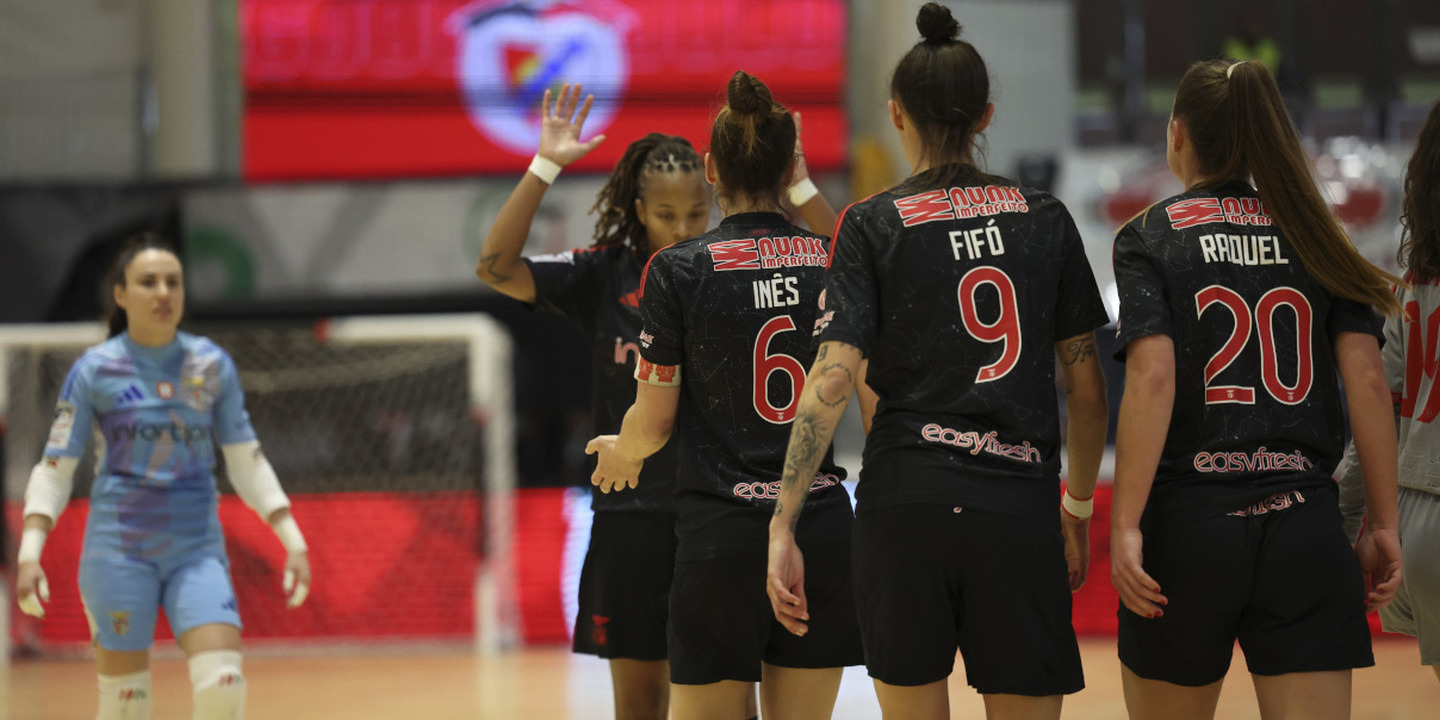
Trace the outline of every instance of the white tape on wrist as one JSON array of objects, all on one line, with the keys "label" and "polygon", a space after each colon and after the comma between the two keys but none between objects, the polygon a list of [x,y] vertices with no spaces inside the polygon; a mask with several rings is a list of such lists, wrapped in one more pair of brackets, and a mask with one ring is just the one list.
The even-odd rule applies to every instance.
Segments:
[{"label": "white tape on wrist", "polygon": [[561,172],[562,166],[546,158],[536,155],[529,166],[528,171],[536,176],[548,185],[553,185],[555,180]]},{"label": "white tape on wrist", "polygon": [[273,529],[277,537],[288,552],[303,552],[309,550],[306,542],[293,516],[286,516],[274,525]]},{"label": "white tape on wrist", "polygon": [[32,562],[39,563],[48,535],[48,531],[37,528],[27,528],[23,531],[17,559],[17,564]]},{"label": "white tape on wrist", "polygon": [[789,186],[788,191],[788,196],[790,201],[794,206],[798,207],[808,202],[820,193],[818,188],[811,179],[808,177]]},{"label": "white tape on wrist", "polygon": [[1066,513],[1077,519],[1086,519],[1092,516],[1093,512],[1093,505],[1094,501],[1093,497],[1083,500],[1076,499],[1071,495],[1067,489],[1062,495],[1062,507]]}]

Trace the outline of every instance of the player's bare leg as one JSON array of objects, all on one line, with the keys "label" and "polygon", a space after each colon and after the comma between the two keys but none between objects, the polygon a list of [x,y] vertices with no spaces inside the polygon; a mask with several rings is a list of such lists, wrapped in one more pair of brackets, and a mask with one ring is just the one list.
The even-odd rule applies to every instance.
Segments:
[{"label": "player's bare leg", "polygon": [[1262,720],[1346,720],[1350,717],[1351,703],[1352,672],[1348,670],[1321,672],[1301,672],[1272,676],[1252,675]]},{"label": "player's bare leg", "polygon": [[1440,680],[1440,664],[1436,664],[1430,666],[1434,672],[1438,680]]},{"label": "player's bare leg", "polygon": [[844,668],[809,669],[780,667],[768,664],[762,665],[762,679],[760,690],[762,715],[767,718],[791,718],[799,720],[823,720],[831,718]]},{"label": "player's bare leg", "polygon": [[1122,682],[1125,700],[1130,720],[1209,720],[1214,717],[1223,680],[1199,687],[1191,687],[1141,678],[1128,668],[1122,665]]},{"label": "player's bare leg", "polygon": [[241,668],[240,643],[240,630],[237,626],[221,623],[211,623],[194,628],[180,635],[179,644],[187,655],[195,707],[194,720],[242,720],[244,716],[245,696],[245,684]]},{"label": "player's bare leg", "polygon": [[676,720],[740,720],[745,718],[746,694],[751,693],[752,683],[726,680],[703,685],[691,685],[671,684],[672,717]]},{"label": "player's bare leg", "polygon": [[645,661],[629,659],[610,659],[610,665],[614,696],[616,720],[663,720],[667,717],[670,699],[669,669],[667,661]]},{"label": "player's bare leg", "polygon": [[746,693],[746,707],[745,716],[746,720],[757,720],[759,716],[758,686],[754,683],[749,683],[749,688]]},{"label": "player's bare leg", "polygon": [[949,707],[948,684],[945,679],[918,686],[902,686],[886,684],[876,679],[874,683],[883,718],[913,720],[949,720]]},{"label": "player's bare leg", "polygon": [[1060,718],[1064,695],[1037,696],[1027,696],[1011,694],[985,694],[981,696],[985,704],[987,720],[1056,720]]}]

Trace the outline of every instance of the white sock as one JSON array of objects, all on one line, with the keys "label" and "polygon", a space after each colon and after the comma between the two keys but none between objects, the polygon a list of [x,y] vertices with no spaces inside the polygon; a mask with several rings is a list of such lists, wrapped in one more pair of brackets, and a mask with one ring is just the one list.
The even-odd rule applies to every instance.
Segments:
[{"label": "white sock", "polygon": [[241,669],[241,653],[233,650],[216,650],[197,653],[188,660],[194,700],[194,720],[244,720],[245,683]]},{"label": "white sock", "polygon": [[150,690],[151,682],[151,674],[148,669],[137,673],[115,676],[99,675],[99,693],[100,699],[97,720],[149,720],[152,702]]}]

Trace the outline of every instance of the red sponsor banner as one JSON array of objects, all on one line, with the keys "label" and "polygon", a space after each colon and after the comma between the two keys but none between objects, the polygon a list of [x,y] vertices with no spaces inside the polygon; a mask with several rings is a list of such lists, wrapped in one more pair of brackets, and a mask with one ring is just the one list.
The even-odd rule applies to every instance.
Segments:
[{"label": "red sponsor banner", "polygon": [[[469,640],[474,634],[474,574],[478,560],[480,504],[474,492],[344,493],[295,496],[294,512],[306,534],[316,583],[304,607],[287,611],[280,588],[284,552],[264,522],[233,496],[222,497],[220,512],[247,639],[311,640]],[[564,611],[565,544],[570,533],[564,488],[536,488],[517,491],[512,549],[521,637],[528,644],[568,643],[569,620]],[[88,503],[73,501],[47,544],[43,563],[50,580],[51,597],[44,622],[23,616],[12,606],[14,641],[23,643],[33,636],[52,646],[76,646],[90,641],[75,580]],[[1091,559],[1087,583],[1073,599],[1073,625],[1081,635],[1113,635],[1117,628],[1118,597],[1110,582],[1109,537],[1112,486],[1105,482],[1096,488],[1090,537]],[[19,528],[20,502],[6,502],[7,520]],[[155,635],[158,642],[174,637],[163,620]],[[1377,613],[1368,616],[1373,633],[1381,633]]]},{"label": "red sponsor banner", "polygon": [[628,143],[651,131],[683,135],[704,152],[713,114],[724,102],[724,87],[734,70],[745,69],[768,83],[776,100],[802,113],[806,159],[814,170],[837,169],[845,164],[848,132],[844,108],[846,21],[845,0],[575,0],[242,0],[240,7],[245,98],[243,171],[247,180],[393,177],[522,172],[537,146],[541,95],[565,82],[581,82],[597,99],[585,126],[586,138],[604,132],[608,141],[571,167],[581,171],[609,172]]},{"label": "red sponsor banner", "polygon": [[[293,496],[292,511],[306,535],[314,583],[303,607],[287,610],[281,584],[285,552],[266,523],[234,496],[222,496],[219,511],[245,636],[249,639],[380,640],[468,640],[474,637],[474,585],[479,562],[480,503],[476,492],[338,493]],[[17,643],[34,636],[50,647],[88,644],[90,639],[77,584],[79,558],[89,506],[87,500],[75,500],[69,506],[47,541],[43,563],[52,591],[43,622],[12,612]],[[166,643],[174,635],[162,616],[156,632],[156,643]],[[19,527],[20,502],[8,502],[6,509],[12,527]]]}]

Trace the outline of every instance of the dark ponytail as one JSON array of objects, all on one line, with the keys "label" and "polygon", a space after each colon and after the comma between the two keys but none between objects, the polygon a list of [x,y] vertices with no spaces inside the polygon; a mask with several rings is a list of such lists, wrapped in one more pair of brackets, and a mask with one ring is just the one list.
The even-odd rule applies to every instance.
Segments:
[{"label": "dark ponytail", "polygon": [[650,250],[646,230],[635,208],[635,201],[643,195],[649,177],[655,174],[678,172],[703,172],[703,162],[689,141],[682,137],[655,133],[650,133],[629,145],[605,185],[601,190],[591,211],[598,214],[595,230],[595,247],[627,244],[642,257],[649,256]]},{"label": "dark ponytail", "polygon": [[1432,282],[1440,278],[1440,101],[1431,109],[1407,168],[1404,184],[1404,196],[1402,212],[1403,236],[1398,255],[1399,262],[1407,271],[1407,279],[1412,283]]},{"label": "dark ponytail", "polygon": [[794,160],[796,133],[794,119],[785,107],[774,101],[768,88],[763,82],[743,71],[736,71],[727,85],[727,103],[719,112],[712,126],[710,150],[719,178],[717,190],[727,199],[746,198],[756,203],[771,204],[778,210],[787,174]]},{"label": "dark ponytail", "polygon": [[[895,67],[890,84],[891,98],[901,106],[915,127],[921,141],[922,161],[931,167],[961,163],[973,163],[974,143],[990,97],[990,81],[984,60],[970,43],[959,39],[961,27],[947,7],[932,2],[924,5],[917,14],[916,25],[923,39],[910,49]],[[936,186],[949,185],[964,168],[953,168],[932,180]]]},{"label": "dark ponytail", "polygon": [[1287,113],[1273,77],[1260,63],[1217,60],[1193,63],[1179,84],[1171,117],[1185,122],[1201,171],[1213,184],[1252,177],[1261,199],[1276,224],[1295,249],[1308,273],[1332,294],[1369,304],[1390,315],[1400,311],[1391,287],[1403,281],[1373,265],[1358,253],[1322,196],[1312,175],[1296,129]]},{"label": "dark ponytail", "polygon": [[157,250],[176,255],[176,250],[157,233],[146,231],[127,238],[111,269],[107,274],[102,290],[103,302],[106,309],[107,337],[112,338],[128,330],[128,320],[125,311],[115,304],[113,288],[126,286],[126,271],[135,258],[141,253],[147,250]]}]

